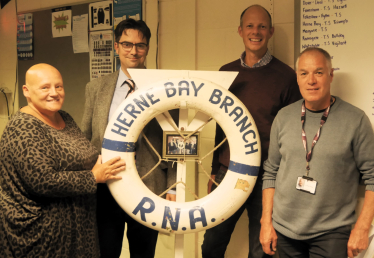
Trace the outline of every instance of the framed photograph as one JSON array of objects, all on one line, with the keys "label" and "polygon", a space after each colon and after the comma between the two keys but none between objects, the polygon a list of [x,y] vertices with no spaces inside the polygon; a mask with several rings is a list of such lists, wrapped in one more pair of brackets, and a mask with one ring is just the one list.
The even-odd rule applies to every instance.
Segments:
[{"label": "framed photograph", "polygon": [[[195,158],[199,157],[200,153],[200,136],[198,132],[192,135],[186,140],[182,139],[184,138],[175,131],[169,132],[171,131],[164,131],[163,138],[163,153],[162,158],[180,158],[184,157],[189,158]],[[183,132],[183,135],[186,136],[192,132]]]}]

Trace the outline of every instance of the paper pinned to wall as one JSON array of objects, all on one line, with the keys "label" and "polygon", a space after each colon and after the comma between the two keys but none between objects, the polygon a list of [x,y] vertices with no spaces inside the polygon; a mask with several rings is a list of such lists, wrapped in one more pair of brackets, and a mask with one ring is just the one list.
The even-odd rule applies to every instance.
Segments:
[{"label": "paper pinned to wall", "polygon": [[132,18],[136,20],[138,20],[142,19],[142,0],[115,0],[113,4],[114,4],[114,25],[116,26],[119,22],[128,18]]},{"label": "paper pinned to wall", "polygon": [[17,50],[18,60],[33,60],[34,58],[33,37],[33,15],[32,13],[29,13],[25,14],[21,14],[17,15]]},{"label": "paper pinned to wall", "polygon": [[73,36],[72,34],[73,49],[74,53],[80,53],[87,52],[89,51],[88,42],[88,14],[84,14],[82,15],[74,16],[73,19]]},{"label": "paper pinned to wall", "polygon": [[66,9],[61,11],[61,8],[53,9],[52,12],[52,32],[53,38],[60,37],[70,36],[72,35],[71,28],[72,12],[70,8],[70,10],[66,7],[63,8]]},{"label": "paper pinned to wall", "polygon": [[104,31],[90,32],[90,75],[90,80],[92,80],[109,74],[113,72],[113,31],[111,30]]},{"label": "paper pinned to wall", "polygon": [[100,1],[102,2],[97,2],[89,4],[89,29],[90,31],[101,30],[105,30],[112,29],[113,27],[113,2],[111,1]]}]

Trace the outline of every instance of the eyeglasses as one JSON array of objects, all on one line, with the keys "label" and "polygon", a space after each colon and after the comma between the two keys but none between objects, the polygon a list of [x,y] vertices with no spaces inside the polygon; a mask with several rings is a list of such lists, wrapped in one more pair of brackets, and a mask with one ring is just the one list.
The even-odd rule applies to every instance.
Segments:
[{"label": "eyeglasses", "polygon": [[139,52],[143,52],[147,50],[148,44],[142,43],[136,43],[136,44],[130,42],[124,41],[122,42],[118,42],[118,44],[120,44],[125,51],[131,51],[133,48],[135,44],[136,50]]}]

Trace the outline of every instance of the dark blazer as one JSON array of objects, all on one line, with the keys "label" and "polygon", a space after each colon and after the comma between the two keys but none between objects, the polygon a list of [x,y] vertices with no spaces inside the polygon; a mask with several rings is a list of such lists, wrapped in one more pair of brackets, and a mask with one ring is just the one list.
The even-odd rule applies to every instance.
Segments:
[{"label": "dark blazer", "polygon": [[[100,152],[102,143],[108,120],[109,112],[119,73],[117,70],[116,72],[94,80],[86,85],[85,101],[85,105],[81,128],[83,132],[91,142]],[[147,177],[143,181],[152,192],[159,194],[163,192],[176,181],[176,163],[173,168],[171,162],[167,163],[163,162]],[[142,176],[152,169],[154,165],[158,162],[158,157],[149,146],[141,135],[136,150],[136,165],[140,176]],[[162,153],[163,136],[163,132],[156,119],[152,119],[145,127],[143,131],[158,153]]]}]

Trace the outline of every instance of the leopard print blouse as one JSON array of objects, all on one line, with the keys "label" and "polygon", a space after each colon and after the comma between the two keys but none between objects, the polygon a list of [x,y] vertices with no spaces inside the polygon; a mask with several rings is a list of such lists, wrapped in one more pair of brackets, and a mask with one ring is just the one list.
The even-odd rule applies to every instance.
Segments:
[{"label": "leopard print blouse", "polygon": [[57,130],[45,124],[36,118],[26,113],[18,112],[8,123],[3,133],[0,143],[0,257],[99,257],[99,249],[96,222],[96,183],[91,170],[95,163],[98,155],[96,150],[83,135],[71,116],[65,112],[59,111],[67,126],[62,130]]}]

